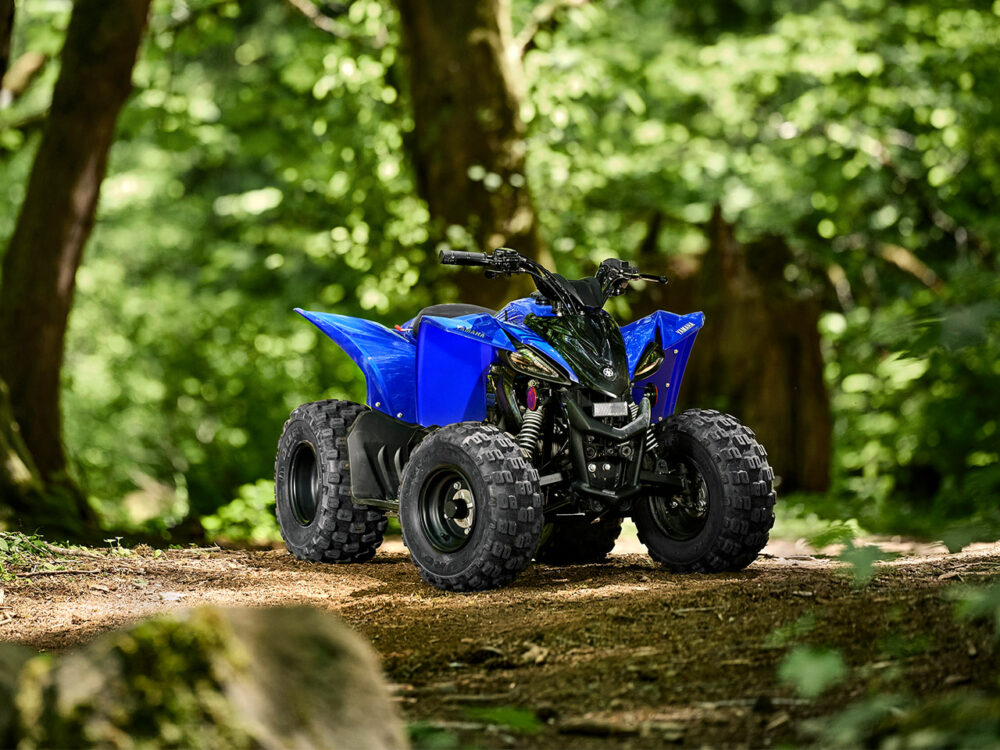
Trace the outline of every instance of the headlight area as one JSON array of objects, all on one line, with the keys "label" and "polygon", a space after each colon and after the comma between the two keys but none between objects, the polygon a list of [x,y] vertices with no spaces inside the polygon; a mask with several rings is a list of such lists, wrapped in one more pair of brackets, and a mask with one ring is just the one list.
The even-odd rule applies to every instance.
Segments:
[{"label": "headlight area", "polygon": [[640,380],[656,372],[664,362],[665,356],[663,349],[657,343],[651,343],[646,349],[637,364],[632,378],[633,382]]},{"label": "headlight area", "polygon": [[566,385],[570,384],[570,380],[560,367],[543,355],[526,347],[520,347],[515,351],[501,351],[501,355],[505,363],[514,371],[527,376],[540,378],[552,382]]}]

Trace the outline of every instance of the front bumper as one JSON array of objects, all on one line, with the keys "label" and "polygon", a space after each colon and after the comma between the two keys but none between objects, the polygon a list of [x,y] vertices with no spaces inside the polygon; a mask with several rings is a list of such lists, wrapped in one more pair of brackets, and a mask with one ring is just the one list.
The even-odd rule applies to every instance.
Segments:
[{"label": "front bumper", "polygon": [[[569,437],[570,455],[577,478],[570,487],[591,502],[592,510],[599,511],[612,509],[624,510],[634,496],[641,491],[640,472],[645,446],[645,434],[649,424],[651,407],[648,398],[643,398],[636,418],[621,427],[615,427],[588,415],[577,402],[569,398],[562,403],[571,429]],[[620,485],[613,489],[594,486],[588,467],[584,439],[585,435],[592,435],[617,444],[629,444],[632,448],[632,454],[625,467]]]}]

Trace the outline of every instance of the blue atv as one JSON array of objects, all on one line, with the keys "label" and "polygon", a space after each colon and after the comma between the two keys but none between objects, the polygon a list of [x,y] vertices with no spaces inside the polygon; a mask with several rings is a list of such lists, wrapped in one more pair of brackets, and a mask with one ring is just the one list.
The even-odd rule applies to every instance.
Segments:
[{"label": "blue atv", "polygon": [[284,428],[275,463],[276,514],[288,549],[302,560],[347,563],[370,561],[382,541],[389,513],[398,513],[406,547],[424,580],[441,589],[466,592],[496,588],[511,582],[534,559],[551,564],[598,563],[612,550],[625,517],[631,516],[651,557],[672,571],[708,573],[739,570],[753,562],[766,543],[774,518],[773,473],[753,432],[729,415],[697,408],[674,415],[678,390],[694,340],[705,319],[702,313],[679,315],[660,311],[621,327],[602,309],[610,297],[624,294],[632,281],[667,282],[618,259],[604,260],[594,276],[571,281],[508,248],[488,254],[444,250],[441,263],[485,267],[487,278],[527,273],[538,291],[497,311],[468,304],[434,304],[394,330],[360,318],[297,310],[347,352],[367,376],[367,406],[331,399],[295,408]]}]

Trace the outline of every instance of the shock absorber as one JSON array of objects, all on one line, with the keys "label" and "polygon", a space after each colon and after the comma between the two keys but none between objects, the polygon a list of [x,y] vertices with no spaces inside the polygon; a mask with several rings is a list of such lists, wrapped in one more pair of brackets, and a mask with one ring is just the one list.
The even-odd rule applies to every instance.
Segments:
[{"label": "shock absorber", "polygon": [[525,412],[521,428],[516,439],[517,443],[527,455],[529,459],[533,459],[542,428],[545,408],[543,404],[539,404],[535,410],[530,409]]},{"label": "shock absorber", "polygon": [[[645,449],[647,454],[651,454],[656,450],[658,446],[654,432],[652,422],[647,427],[645,437]],[[634,402],[629,401],[628,407],[631,419],[635,419],[639,413],[639,408]]]}]

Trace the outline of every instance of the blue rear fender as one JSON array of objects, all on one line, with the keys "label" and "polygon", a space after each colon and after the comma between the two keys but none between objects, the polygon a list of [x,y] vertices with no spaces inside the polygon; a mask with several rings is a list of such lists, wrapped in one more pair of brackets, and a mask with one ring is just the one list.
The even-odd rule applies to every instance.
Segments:
[{"label": "blue rear fender", "polygon": [[660,421],[674,412],[681,383],[697,333],[704,326],[704,313],[698,312],[682,315],[659,311],[620,328],[625,341],[630,380],[640,358],[650,343],[657,342],[662,346],[665,357],[663,363],[657,371],[635,383],[632,392],[633,399],[638,403],[650,385],[655,389],[655,402],[652,407],[650,418],[652,422]]},{"label": "blue rear fender", "polygon": [[416,349],[413,339],[372,321],[337,314],[312,312],[296,308],[296,312],[314,324],[345,351],[364,373],[367,383],[367,402],[370,407],[410,423],[417,422],[417,414],[414,381]]},{"label": "blue rear fender", "polygon": [[501,325],[490,315],[476,314],[455,318],[423,316],[416,337],[367,320],[342,315],[306,311],[296,308],[297,312],[315,325],[346,352],[364,373],[367,383],[367,404],[372,408],[407,422],[426,426],[443,425],[464,421],[481,421],[486,418],[488,370],[502,348],[512,351],[516,348]]}]

